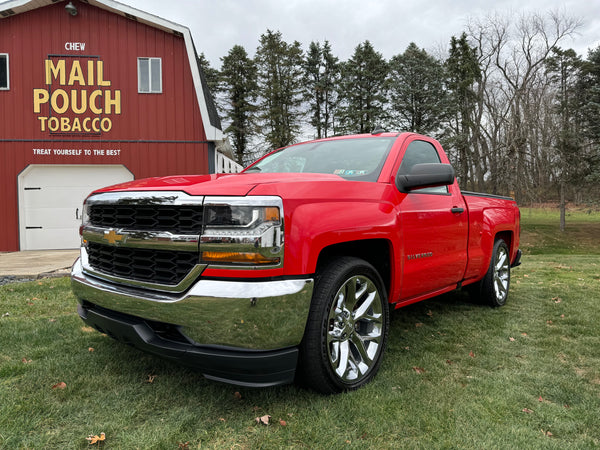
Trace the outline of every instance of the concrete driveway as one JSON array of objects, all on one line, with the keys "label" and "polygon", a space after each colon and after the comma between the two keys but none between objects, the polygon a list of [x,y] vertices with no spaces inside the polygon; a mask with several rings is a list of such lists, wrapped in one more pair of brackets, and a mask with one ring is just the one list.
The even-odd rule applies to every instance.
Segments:
[{"label": "concrete driveway", "polygon": [[64,276],[70,274],[70,269],[76,259],[79,255],[79,249],[71,250],[48,250],[34,251],[4,252],[0,253],[0,276],[8,276],[18,278],[38,278],[46,276]]}]

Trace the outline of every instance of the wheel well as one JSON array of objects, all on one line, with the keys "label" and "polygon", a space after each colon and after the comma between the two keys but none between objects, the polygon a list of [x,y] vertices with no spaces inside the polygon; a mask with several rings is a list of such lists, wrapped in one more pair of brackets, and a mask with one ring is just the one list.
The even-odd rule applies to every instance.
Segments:
[{"label": "wheel well", "polygon": [[327,247],[322,250],[317,261],[317,271],[332,260],[344,256],[353,256],[363,259],[368,262],[377,270],[383,281],[389,296],[391,280],[390,257],[391,251],[389,241],[382,239],[373,239],[367,240],[344,242]]},{"label": "wheel well", "polygon": [[511,248],[512,250],[512,233],[509,231],[505,231],[497,233],[494,239],[494,243],[499,239],[503,239],[507,245],[510,251]]}]

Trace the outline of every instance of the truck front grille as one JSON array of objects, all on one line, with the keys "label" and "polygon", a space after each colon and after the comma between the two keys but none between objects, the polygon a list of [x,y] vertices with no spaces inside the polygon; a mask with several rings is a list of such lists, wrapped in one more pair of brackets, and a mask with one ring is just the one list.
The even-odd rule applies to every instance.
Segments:
[{"label": "truck front grille", "polygon": [[198,252],[173,251],[124,247],[118,247],[89,242],[87,248],[89,263],[94,270],[109,275],[137,281],[168,285],[176,285],[180,283],[198,262]]},{"label": "truck front grille", "polygon": [[203,213],[201,205],[168,205],[146,204],[91,204],[88,210],[90,224],[96,227],[148,231],[146,230],[169,232],[176,234],[187,234],[197,235],[202,233],[202,217]]}]

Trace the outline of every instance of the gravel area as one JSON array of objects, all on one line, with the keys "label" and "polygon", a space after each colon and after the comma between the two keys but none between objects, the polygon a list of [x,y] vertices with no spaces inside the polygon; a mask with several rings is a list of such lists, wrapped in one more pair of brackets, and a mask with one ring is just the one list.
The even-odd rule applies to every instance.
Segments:
[{"label": "gravel area", "polygon": [[13,276],[0,276],[0,286],[13,283],[21,282],[34,281],[34,279],[32,278],[25,278]]}]

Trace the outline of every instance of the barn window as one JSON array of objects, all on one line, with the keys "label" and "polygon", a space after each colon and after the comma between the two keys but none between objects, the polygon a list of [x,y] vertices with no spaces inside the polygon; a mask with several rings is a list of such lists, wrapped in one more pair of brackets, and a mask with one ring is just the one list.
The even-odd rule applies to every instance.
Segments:
[{"label": "barn window", "polygon": [[162,93],[162,63],[161,58],[149,58],[138,58],[138,93]]},{"label": "barn window", "polygon": [[8,54],[0,53],[0,90],[9,90],[9,59]]}]

